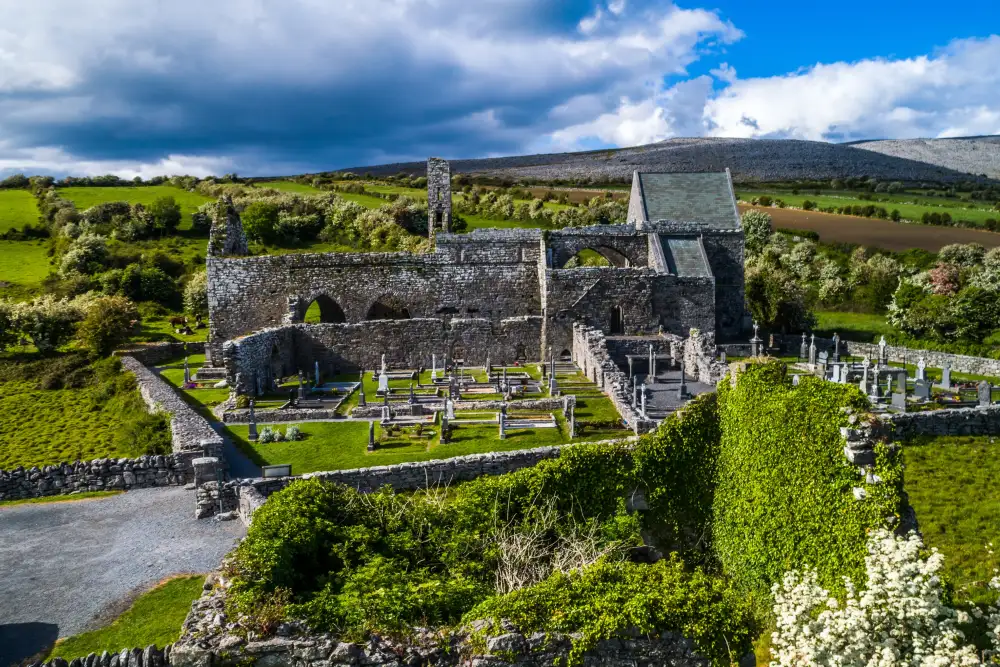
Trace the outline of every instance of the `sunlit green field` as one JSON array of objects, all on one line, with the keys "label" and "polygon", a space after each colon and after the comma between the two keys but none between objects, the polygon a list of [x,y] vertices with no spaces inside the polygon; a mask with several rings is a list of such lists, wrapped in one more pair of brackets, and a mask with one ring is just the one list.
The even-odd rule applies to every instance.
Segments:
[{"label": "sunlit green field", "polygon": [[890,212],[894,209],[898,210],[902,218],[919,222],[924,212],[941,214],[946,212],[955,220],[963,219],[982,224],[987,219],[1000,219],[1000,211],[992,209],[984,202],[971,202],[952,199],[923,197],[918,195],[877,193],[871,196],[878,199],[886,199],[890,201],[873,201],[859,198],[860,193],[846,192],[815,195],[801,192],[797,195],[783,190],[747,190],[737,187],[737,195],[741,200],[748,201],[755,197],[766,196],[782,199],[787,205],[801,207],[805,199],[814,202],[820,207],[866,206],[871,205],[884,208]]},{"label": "sunlit green field", "polygon": [[160,197],[168,196],[173,197],[176,203],[180,205],[183,217],[179,229],[183,230],[192,228],[192,215],[199,206],[212,200],[211,198],[168,185],[158,185],[156,186],[126,187],[67,187],[58,189],[58,194],[64,198],[74,202],[80,212],[97,204],[113,201],[126,201],[132,204],[140,203],[147,206]]},{"label": "sunlit green field", "polygon": [[0,194],[0,234],[13,228],[22,229],[27,224],[37,224],[39,215],[34,196],[27,190],[14,190],[1,189]]},{"label": "sunlit green field", "polygon": [[18,299],[28,298],[34,293],[40,291],[40,283],[48,274],[51,268],[48,253],[48,242],[44,240],[35,241],[0,241],[0,296],[6,296]]},{"label": "sunlit green field", "polygon": [[278,180],[280,181],[266,181],[254,183],[256,187],[269,188],[285,192],[304,194],[318,194],[326,191],[311,185],[290,181]]}]

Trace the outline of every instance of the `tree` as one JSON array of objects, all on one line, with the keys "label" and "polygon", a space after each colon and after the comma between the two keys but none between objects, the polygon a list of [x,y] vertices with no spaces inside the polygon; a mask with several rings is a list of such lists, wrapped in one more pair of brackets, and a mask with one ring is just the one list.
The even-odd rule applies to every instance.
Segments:
[{"label": "tree", "polygon": [[207,283],[207,272],[202,271],[195,274],[188,283],[185,288],[184,295],[184,308],[187,313],[197,319],[207,318],[208,312]]},{"label": "tree", "polygon": [[771,235],[772,218],[768,213],[756,210],[751,210],[744,212],[741,218],[745,239],[745,247],[748,255],[754,256],[760,253],[766,245]]},{"label": "tree", "polygon": [[74,274],[81,274],[88,275],[98,272],[103,268],[108,256],[108,250],[104,237],[91,233],[81,235],[70,244],[69,248],[62,258],[60,264],[60,273],[64,278]]},{"label": "tree", "polygon": [[0,352],[17,342],[19,335],[17,324],[14,314],[14,310],[15,304],[4,299],[0,301]]},{"label": "tree", "polygon": [[746,271],[745,282],[745,292],[747,308],[756,322],[767,329],[775,329],[786,333],[812,328],[815,318],[806,305],[806,294],[801,285],[785,271],[780,269],[764,269],[757,267],[751,267]]},{"label": "tree", "polygon": [[2,181],[0,181],[0,189],[24,189],[30,187],[30,180],[22,174],[18,173],[19,174],[14,174],[6,178]]},{"label": "tree", "polygon": [[274,238],[275,228],[279,218],[279,207],[271,203],[260,201],[256,201],[249,204],[241,213],[241,219],[248,239],[260,242],[269,242]]},{"label": "tree", "polygon": [[147,211],[152,218],[153,228],[159,231],[161,235],[168,234],[174,231],[180,223],[182,216],[180,207],[171,196],[166,196],[155,199]]},{"label": "tree", "polygon": [[121,296],[106,296],[98,298],[91,303],[78,329],[78,339],[96,356],[106,356],[128,337],[139,317],[137,310],[131,301]]},{"label": "tree", "polygon": [[13,317],[19,330],[29,337],[42,355],[51,354],[60,346],[66,343],[72,338],[76,324],[83,318],[82,300],[57,299],[52,295],[45,295],[28,302],[16,304],[13,309]]}]

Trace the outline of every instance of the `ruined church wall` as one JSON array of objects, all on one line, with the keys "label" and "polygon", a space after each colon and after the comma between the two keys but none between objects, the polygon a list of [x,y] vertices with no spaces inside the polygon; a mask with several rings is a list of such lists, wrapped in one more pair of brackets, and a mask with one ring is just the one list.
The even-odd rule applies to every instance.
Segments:
[{"label": "ruined church wall", "polygon": [[664,275],[648,269],[625,269],[602,267],[590,267],[547,271],[547,301],[546,343],[556,351],[572,348],[574,322],[611,332],[611,321],[615,308],[619,306],[623,309],[624,333],[628,335],[652,335],[660,331],[685,336],[692,327],[713,332],[715,323],[715,300],[714,283],[711,278]]},{"label": "ruined church wall", "polygon": [[732,335],[740,332],[745,309],[744,262],[744,239],[742,231],[705,234],[702,239],[705,250],[715,281],[715,300],[716,316],[715,329],[719,335]]},{"label": "ruined church wall", "polygon": [[512,317],[537,315],[542,311],[537,266],[541,256],[537,233],[529,238],[497,236],[456,243],[440,237],[438,252],[422,255],[403,253],[356,253],[296,254],[242,258],[208,258],[211,333],[208,348],[214,365],[221,356],[222,342],[258,330],[297,320],[316,296],[325,295],[337,302],[349,324],[366,321],[371,305],[377,301],[407,309],[411,318],[482,318],[495,322]]},{"label": "ruined church wall", "polygon": [[647,234],[635,233],[635,226],[627,224],[568,228],[551,233],[548,238],[548,245],[551,251],[553,268],[560,269],[575,255],[583,249],[592,249],[599,252],[603,249],[608,248],[626,257],[632,267],[647,267],[649,252]]},{"label": "ruined church wall", "polygon": [[483,365],[488,355],[493,363],[507,363],[519,358],[536,361],[540,358],[539,341],[541,337],[542,318],[537,316],[502,319],[498,324],[482,318],[454,318],[447,322],[439,318],[420,318],[404,320],[383,320],[338,324],[297,324],[271,328],[227,342],[224,355],[229,382],[235,382],[236,373],[240,373],[241,391],[253,391],[260,376],[266,383],[281,368],[280,375],[293,375],[300,369],[310,376],[317,360],[323,376],[381,367],[381,355],[385,354],[387,365],[394,368],[432,367],[432,353],[437,355],[439,365],[443,363],[444,356],[464,358],[467,363]]}]

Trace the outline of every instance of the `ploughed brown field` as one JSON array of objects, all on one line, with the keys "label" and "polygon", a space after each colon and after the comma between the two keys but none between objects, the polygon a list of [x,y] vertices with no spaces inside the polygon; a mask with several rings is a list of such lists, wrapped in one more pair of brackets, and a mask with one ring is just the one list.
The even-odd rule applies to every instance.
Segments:
[{"label": "ploughed brown field", "polygon": [[[819,234],[821,242],[843,242],[881,248],[900,252],[914,247],[937,253],[945,245],[956,243],[978,243],[988,248],[1000,246],[1000,234],[983,230],[901,223],[877,219],[785,209],[767,208],[763,210],[772,216],[774,227],[790,228],[815,231]],[[740,213],[753,207],[740,205]]]}]

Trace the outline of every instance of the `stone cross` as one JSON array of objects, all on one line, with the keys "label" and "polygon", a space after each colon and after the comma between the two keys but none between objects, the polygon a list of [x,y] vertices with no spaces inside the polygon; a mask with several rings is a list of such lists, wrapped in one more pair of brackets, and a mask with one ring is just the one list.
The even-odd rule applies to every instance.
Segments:
[{"label": "stone cross", "polygon": [[869,358],[865,357],[862,363],[863,373],[862,378],[859,383],[859,388],[863,393],[868,394],[868,381],[869,383],[868,372],[870,367],[870,363]]},{"label": "stone cross", "polygon": [[880,340],[878,344],[879,352],[879,362],[883,365],[887,365],[888,361],[887,344],[884,336],[881,336]]},{"label": "stone cross", "polygon": [[640,393],[641,401],[641,408],[640,413],[643,419],[646,419],[646,394],[647,388],[645,382],[641,387]]},{"label": "stone cross", "polygon": [[809,349],[808,352],[809,356],[808,360],[810,364],[815,365],[817,353],[816,354],[815,333],[811,334]]},{"label": "stone cross", "polygon": [[414,386],[411,380],[409,387],[409,396],[408,403],[412,405],[415,401]]},{"label": "stone cross", "polygon": [[381,374],[385,374],[387,368],[386,363],[386,358],[384,353],[382,353],[381,356]]},{"label": "stone cross", "polygon": [[446,416],[442,418],[441,425],[441,430],[440,441],[442,444],[446,444],[450,441],[450,436],[449,432],[450,428],[449,424],[449,420]]},{"label": "stone cross", "polygon": [[185,357],[184,362],[184,383],[188,385],[191,381],[191,378],[188,357]]},{"label": "stone cross", "polygon": [[550,362],[551,366],[550,373],[550,377],[554,380],[556,375],[555,370],[555,361],[554,356],[552,352],[552,348],[550,346],[549,350]]},{"label": "stone cross", "polygon": [[569,410],[568,421],[569,435],[569,439],[573,439],[575,436],[575,407],[570,405]]},{"label": "stone cross", "polygon": [[922,381],[926,381],[926,363],[922,355],[918,360],[916,371],[916,379]]},{"label": "stone cross", "polygon": [[558,388],[557,381],[555,375],[551,375],[549,379],[549,390],[550,396],[554,397],[558,395]]},{"label": "stone cross", "polygon": [[489,355],[487,355],[486,360],[486,368],[487,382],[489,379],[489,377],[492,370],[491,360]]},{"label": "stone cross", "polygon": [[947,390],[951,390],[951,380],[950,376],[951,372],[950,363],[946,361],[942,366],[942,374],[941,387]]},{"label": "stone cross", "polygon": [[988,381],[984,380],[977,384],[978,407],[990,407],[992,400],[992,386]]},{"label": "stone cross", "polygon": [[376,447],[375,438],[375,424],[373,420],[368,423],[369,424],[368,441],[367,448],[368,452],[375,451]]},{"label": "stone cross", "polygon": [[360,408],[366,406],[366,395],[365,395],[363,379],[359,387],[359,402],[358,404]]},{"label": "stone cross", "polygon": [[637,383],[633,382],[632,399],[632,403],[633,407],[638,407],[639,400],[638,397],[639,387]]},{"label": "stone cross", "polygon": [[799,358],[806,359],[808,355],[808,346],[805,332],[803,332],[801,341]]},{"label": "stone cross", "polygon": [[758,323],[754,320],[753,325],[754,338],[757,339],[758,337],[758,331],[759,327]]},{"label": "stone cross", "polygon": [[319,362],[315,360],[314,364],[315,384],[318,388],[320,385],[320,373]]},{"label": "stone cross", "polygon": [[627,358],[628,368],[628,376],[630,380],[633,376],[634,357],[630,356]]},{"label": "stone cross", "polygon": [[257,426],[255,416],[255,402],[251,399],[249,402],[249,432],[248,439],[255,442],[258,438]]},{"label": "stone cross", "polygon": [[504,413],[501,411],[498,418],[499,424],[499,439],[503,441],[506,437],[505,428],[505,421],[506,417]]},{"label": "stone cross", "polygon": [[835,332],[832,339],[833,343],[833,358],[835,362],[840,362],[840,355],[839,348],[840,340],[839,335]]},{"label": "stone cross", "polygon": [[431,379],[433,383],[437,378],[436,358],[436,354],[432,354],[432,370]]},{"label": "stone cross", "polygon": [[455,419],[454,403],[450,397],[446,401],[446,418],[450,420]]},{"label": "stone cross", "polygon": [[753,327],[754,335],[750,342],[751,342],[751,356],[755,357],[761,355],[761,345],[762,341],[758,335],[758,325],[754,320]]},{"label": "stone cross", "polygon": [[648,350],[649,377],[648,382],[651,384],[655,383],[656,369],[656,363],[653,344],[649,344]]},{"label": "stone cross", "polygon": [[298,387],[298,397],[300,400],[303,399],[305,394],[304,389],[304,378],[303,374],[301,370],[299,370],[298,373],[299,386]]},{"label": "stone cross", "polygon": [[680,399],[684,399],[688,393],[685,378],[685,362],[683,356],[680,361],[680,381],[678,393]]},{"label": "stone cross", "polygon": [[390,392],[388,390],[383,393],[383,405],[388,408],[389,402],[389,396]]}]

